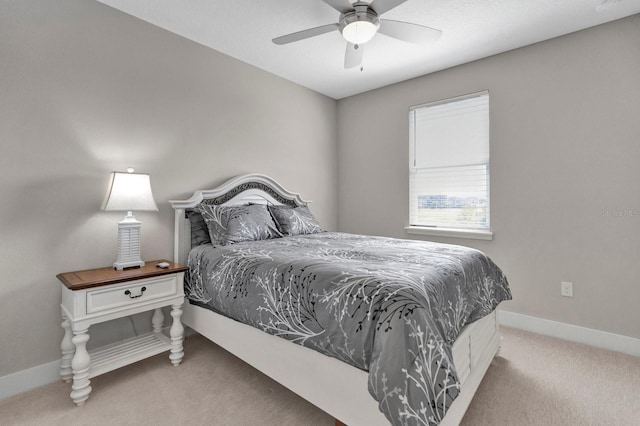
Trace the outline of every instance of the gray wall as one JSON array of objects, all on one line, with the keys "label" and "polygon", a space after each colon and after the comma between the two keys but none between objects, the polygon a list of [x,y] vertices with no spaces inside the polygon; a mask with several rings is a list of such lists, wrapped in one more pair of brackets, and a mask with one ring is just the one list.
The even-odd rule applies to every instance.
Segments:
[{"label": "gray wall", "polygon": [[[150,174],[159,212],[142,212],[135,215],[142,221],[142,254],[145,259],[170,258],[172,253],[173,213],[166,200],[187,197],[196,189],[208,189],[237,174],[256,172],[270,175],[287,187],[314,201],[311,208],[325,228],[337,228],[337,102],[93,1],[77,0],[49,1],[4,1],[0,3],[0,257],[3,275],[0,285],[0,376],[59,359],[60,332],[60,286],[54,275],[61,272],[109,265],[114,261],[117,247],[117,223],[125,213],[99,211],[111,171],[131,167]],[[131,323],[123,321],[92,328],[92,344],[106,334],[115,339],[131,334]]]},{"label": "gray wall", "polygon": [[[496,237],[490,242],[443,238],[433,240],[471,246],[484,250],[504,269],[510,281],[515,299],[504,306],[505,310],[640,338],[638,307],[640,299],[640,107],[640,50],[640,14],[635,16],[339,101],[339,227],[340,231],[408,238],[403,229],[408,222],[408,108],[413,105],[487,89],[491,92],[491,222]],[[560,297],[560,281],[574,282],[574,299]],[[605,212],[631,211],[632,216],[616,217]]]}]

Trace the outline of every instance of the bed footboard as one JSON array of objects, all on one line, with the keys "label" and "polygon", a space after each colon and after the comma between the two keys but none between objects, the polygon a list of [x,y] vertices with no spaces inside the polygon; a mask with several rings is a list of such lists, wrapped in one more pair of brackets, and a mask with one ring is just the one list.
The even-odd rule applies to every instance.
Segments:
[{"label": "bed footboard", "polygon": [[[366,372],[302,346],[298,345],[223,316],[204,308],[189,304],[184,305],[183,322],[191,328],[334,417],[337,425],[364,426],[389,425],[388,421],[378,409],[377,402],[368,393],[368,377]],[[499,347],[500,339],[495,311],[486,317],[466,327],[453,345],[453,354],[457,369],[465,372],[460,394],[450,407],[440,426],[454,426],[459,424]]]}]

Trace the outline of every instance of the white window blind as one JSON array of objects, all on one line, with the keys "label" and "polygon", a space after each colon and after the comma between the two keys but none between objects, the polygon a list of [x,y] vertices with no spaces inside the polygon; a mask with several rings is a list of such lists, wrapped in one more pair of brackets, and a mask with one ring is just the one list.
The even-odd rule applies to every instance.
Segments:
[{"label": "white window blind", "polygon": [[410,108],[410,225],[447,228],[480,229],[489,229],[489,95],[487,91]]}]

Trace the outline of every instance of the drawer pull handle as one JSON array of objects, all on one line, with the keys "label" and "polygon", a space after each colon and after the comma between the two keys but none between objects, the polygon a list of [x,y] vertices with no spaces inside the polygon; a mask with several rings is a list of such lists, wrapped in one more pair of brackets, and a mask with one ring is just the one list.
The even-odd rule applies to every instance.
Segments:
[{"label": "drawer pull handle", "polygon": [[135,296],[131,294],[130,290],[126,290],[123,294],[127,295],[132,299],[141,297],[146,290],[146,287],[142,287],[140,291],[140,294],[136,295]]}]

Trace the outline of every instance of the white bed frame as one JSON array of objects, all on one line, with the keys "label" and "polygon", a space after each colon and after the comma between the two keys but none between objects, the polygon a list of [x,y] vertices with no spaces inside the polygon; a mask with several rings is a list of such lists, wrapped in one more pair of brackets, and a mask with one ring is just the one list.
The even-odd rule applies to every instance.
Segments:
[{"label": "white bed frame", "polygon": [[[389,424],[368,391],[368,376],[366,372],[318,352],[261,331],[201,307],[185,303],[182,321],[191,328],[334,417],[337,424],[343,423],[350,426],[372,426]],[[169,201],[175,210],[175,232],[174,261],[186,265],[188,253],[191,248],[190,222],[185,216],[185,210],[194,207],[204,200],[214,199],[217,205],[240,205],[248,203],[261,203],[301,205],[308,204],[299,195],[286,190],[274,180],[264,175],[251,174],[236,177],[212,190],[197,191],[187,200]],[[461,392],[450,408],[441,424],[445,426],[458,425],[462,418],[499,347],[500,338],[495,310],[492,314],[466,327],[453,345],[453,359],[462,385]]]}]

